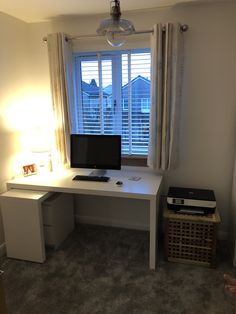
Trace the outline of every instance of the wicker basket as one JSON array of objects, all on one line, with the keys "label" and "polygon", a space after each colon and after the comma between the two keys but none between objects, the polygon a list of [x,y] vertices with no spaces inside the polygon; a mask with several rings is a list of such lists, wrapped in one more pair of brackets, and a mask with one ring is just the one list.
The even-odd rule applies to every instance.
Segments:
[{"label": "wicker basket", "polygon": [[220,222],[219,212],[217,211],[213,214],[205,216],[201,216],[181,214],[165,209],[164,211],[165,225],[165,253],[168,261],[179,262],[183,262],[205,266],[215,267],[216,246],[217,232],[217,227]]}]

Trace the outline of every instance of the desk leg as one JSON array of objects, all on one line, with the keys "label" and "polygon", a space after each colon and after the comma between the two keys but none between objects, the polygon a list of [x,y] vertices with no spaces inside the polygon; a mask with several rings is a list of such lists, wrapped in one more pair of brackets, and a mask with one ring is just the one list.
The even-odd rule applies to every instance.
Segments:
[{"label": "desk leg", "polygon": [[156,239],[157,229],[157,213],[156,202],[156,198],[155,198],[151,200],[150,201],[150,238],[149,257],[149,265],[150,269],[155,270],[156,268],[156,249],[157,243]]}]

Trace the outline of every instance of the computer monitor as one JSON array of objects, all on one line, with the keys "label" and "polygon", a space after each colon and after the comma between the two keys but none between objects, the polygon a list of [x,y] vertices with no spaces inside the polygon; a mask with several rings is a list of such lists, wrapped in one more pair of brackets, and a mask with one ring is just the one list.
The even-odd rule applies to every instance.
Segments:
[{"label": "computer monitor", "polygon": [[71,153],[70,157],[71,163],[71,168],[86,168],[97,169],[90,174],[92,175],[104,175],[107,169],[121,169],[121,135],[102,135],[80,134],[71,134]]}]

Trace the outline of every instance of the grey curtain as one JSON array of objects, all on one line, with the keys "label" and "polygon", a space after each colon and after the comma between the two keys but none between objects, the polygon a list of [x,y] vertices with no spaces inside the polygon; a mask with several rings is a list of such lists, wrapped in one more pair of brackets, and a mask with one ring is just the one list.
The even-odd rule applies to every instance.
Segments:
[{"label": "grey curtain", "polygon": [[176,167],[178,159],[178,146],[179,124],[179,117],[181,94],[181,88],[183,68],[183,36],[180,24],[174,24],[169,23],[165,24],[158,24],[154,25],[154,31],[151,37],[151,67],[152,71],[151,82],[151,102],[150,125],[149,153],[148,156],[148,166],[156,170],[168,170]]}]

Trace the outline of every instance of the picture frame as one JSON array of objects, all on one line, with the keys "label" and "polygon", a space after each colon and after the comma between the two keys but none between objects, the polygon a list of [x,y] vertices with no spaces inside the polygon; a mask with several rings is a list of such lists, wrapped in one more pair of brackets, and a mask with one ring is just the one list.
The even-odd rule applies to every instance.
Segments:
[{"label": "picture frame", "polygon": [[22,166],[23,175],[26,176],[28,176],[32,175],[37,174],[37,169],[36,164],[28,164],[30,165],[26,165]]}]

